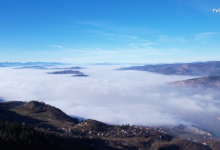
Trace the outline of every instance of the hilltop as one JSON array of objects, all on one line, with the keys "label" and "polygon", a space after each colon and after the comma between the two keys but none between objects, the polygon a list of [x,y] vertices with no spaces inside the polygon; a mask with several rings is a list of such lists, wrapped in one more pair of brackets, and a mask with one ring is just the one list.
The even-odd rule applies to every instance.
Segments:
[{"label": "hilltop", "polygon": [[220,91],[220,76],[205,76],[207,77],[202,77],[196,78],[180,81],[172,82],[168,84],[176,86],[180,87],[189,88],[203,89],[211,91]]},{"label": "hilltop", "polygon": [[82,74],[82,72],[78,71],[69,70],[65,70],[63,71],[58,71],[52,72],[48,72],[48,74]]},{"label": "hilltop", "polygon": [[48,72],[48,74],[74,74],[73,77],[86,77],[89,75],[86,75],[79,71],[67,70],[63,70],[65,71],[60,71]]},{"label": "hilltop", "polygon": [[20,123],[24,123],[30,125],[34,127],[44,128],[48,129],[52,131],[61,132],[65,131],[64,130],[63,128],[67,129],[78,123],[78,119],[77,118],[73,118],[64,113],[63,111],[55,107],[49,105],[42,102],[35,101],[31,101],[29,102],[6,102],[6,104],[2,103],[0,103],[1,109],[1,113],[0,117],[3,119],[7,119],[7,120]]},{"label": "hilltop", "polygon": [[44,113],[46,117],[53,119],[59,120],[62,121],[71,121],[77,123],[78,123],[78,120],[76,119],[72,119],[74,118],[70,117],[61,110],[58,108],[56,108],[47,104],[46,104],[43,102],[34,101],[30,101],[30,102],[24,104],[17,107],[18,110],[22,110],[34,113]]}]

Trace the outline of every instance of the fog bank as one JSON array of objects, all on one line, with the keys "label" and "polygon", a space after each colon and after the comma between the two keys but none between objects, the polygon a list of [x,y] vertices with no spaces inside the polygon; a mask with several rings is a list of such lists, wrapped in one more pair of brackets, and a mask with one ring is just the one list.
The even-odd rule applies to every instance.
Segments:
[{"label": "fog bank", "polygon": [[[48,70],[26,69],[1,68],[0,97],[5,100],[19,100],[26,101],[34,100],[43,101],[49,104],[57,107],[61,109],[66,113],[70,115],[99,120],[107,123],[118,124],[135,124],[152,126],[155,125],[167,125],[190,124],[197,124],[208,128],[214,130],[209,124],[219,125],[220,103],[218,96],[207,93],[201,93],[187,89],[180,89],[166,84],[175,81],[193,78],[188,76],[169,76],[156,74],[142,71],[126,70],[113,70],[123,66],[84,66],[86,69],[79,70],[84,73],[90,76],[88,77],[70,77],[73,75],[57,75],[47,74]],[[204,120],[212,120],[214,119],[216,123],[204,122]]]}]

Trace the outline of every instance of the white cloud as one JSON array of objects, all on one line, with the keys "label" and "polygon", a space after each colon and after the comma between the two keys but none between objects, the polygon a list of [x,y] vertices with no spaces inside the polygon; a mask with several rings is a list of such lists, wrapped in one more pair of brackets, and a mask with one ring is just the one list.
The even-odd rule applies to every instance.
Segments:
[{"label": "white cloud", "polygon": [[158,41],[163,42],[178,42],[185,43],[188,41],[183,37],[172,37],[165,35],[159,35],[159,37]]},{"label": "white cloud", "polygon": [[154,45],[157,43],[150,42],[148,41],[144,43],[133,43],[128,45],[133,49],[133,52],[135,49],[136,53],[145,55],[147,56],[148,55],[169,55],[174,53],[174,51],[173,50],[159,49],[153,47],[150,45]]},{"label": "white cloud", "polygon": [[98,28],[107,31],[112,31],[116,33],[125,34],[142,34],[140,35],[147,34],[151,34],[159,32],[156,29],[147,27],[135,26],[125,25],[119,24],[115,22],[107,20],[92,20],[88,21],[83,21],[75,22],[73,23],[85,25]]},{"label": "white cloud", "polygon": [[55,45],[47,45],[49,46],[59,48],[65,48],[63,46]]},{"label": "white cloud", "polygon": [[166,84],[169,82],[192,78],[185,76],[168,76],[162,75],[139,71],[115,71],[119,66],[87,66],[86,69],[80,70],[84,73],[90,75],[88,78],[79,78],[71,77],[71,75],[55,75],[47,74],[45,70],[39,70],[2,68],[2,73],[0,74],[0,78],[3,79],[0,83],[0,95],[3,99],[10,100],[35,100],[44,101],[61,109],[69,115],[78,116],[85,118],[90,118],[109,123],[118,124],[123,124],[158,125],[167,125],[172,124],[176,125],[182,123],[195,123],[206,126],[209,130],[211,127],[203,123],[198,118],[202,116],[209,116],[216,117],[220,112],[220,103],[213,95],[209,94],[201,93],[190,90],[180,90]]},{"label": "white cloud", "polygon": [[201,42],[202,43],[206,43],[210,38],[215,37],[219,34],[216,32],[202,32],[204,33],[199,33],[195,34],[195,40]]},{"label": "white cloud", "polygon": [[135,39],[139,39],[139,37],[137,36],[130,35],[116,34],[107,34],[109,33],[98,32],[97,34],[108,36],[113,37],[117,37],[126,38]]}]

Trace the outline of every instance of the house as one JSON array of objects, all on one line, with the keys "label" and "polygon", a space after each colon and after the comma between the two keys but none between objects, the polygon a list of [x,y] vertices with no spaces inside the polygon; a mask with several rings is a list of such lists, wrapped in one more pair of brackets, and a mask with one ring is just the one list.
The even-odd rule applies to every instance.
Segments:
[{"label": "house", "polygon": [[208,136],[212,136],[212,134],[208,132],[207,134]]},{"label": "house", "polygon": [[192,139],[188,137],[186,138],[191,141],[192,141]]},{"label": "house", "polygon": [[203,145],[207,145],[207,143],[205,142],[203,142]]},{"label": "house", "polygon": [[71,133],[72,129],[70,127],[69,129],[69,133]]},{"label": "house", "polygon": [[134,133],[134,135],[138,133],[136,132],[132,132],[133,135]]}]

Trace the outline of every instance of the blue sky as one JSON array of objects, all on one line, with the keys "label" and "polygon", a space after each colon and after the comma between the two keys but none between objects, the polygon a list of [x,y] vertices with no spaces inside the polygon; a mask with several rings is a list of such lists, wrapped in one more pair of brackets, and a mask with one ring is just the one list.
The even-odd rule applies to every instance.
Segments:
[{"label": "blue sky", "polygon": [[212,9],[220,9],[220,2],[216,0],[142,0],[135,1],[131,0],[34,0],[0,0],[0,61],[18,61],[23,62],[32,61],[36,61],[78,63],[95,63],[99,62],[124,63],[163,63],[184,62],[203,61],[220,60],[220,51],[219,47],[220,43],[220,13],[214,13]]}]

